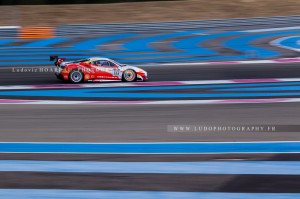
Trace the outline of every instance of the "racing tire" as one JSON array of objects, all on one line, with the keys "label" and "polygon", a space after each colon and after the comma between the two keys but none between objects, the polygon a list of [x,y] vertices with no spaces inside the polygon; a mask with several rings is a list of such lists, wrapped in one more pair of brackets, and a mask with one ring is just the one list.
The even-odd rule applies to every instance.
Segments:
[{"label": "racing tire", "polygon": [[72,70],[69,75],[69,79],[70,83],[74,83],[74,84],[83,82],[84,78],[84,73],[83,75],[82,71],[75,69],[76,70]]},{"label": "racing tire", "polygon": [[135,71],[131,69],[128,69],[124,71],[122,75],[122,81],[125,82],[133,82],[137,80],[137,75]]}]

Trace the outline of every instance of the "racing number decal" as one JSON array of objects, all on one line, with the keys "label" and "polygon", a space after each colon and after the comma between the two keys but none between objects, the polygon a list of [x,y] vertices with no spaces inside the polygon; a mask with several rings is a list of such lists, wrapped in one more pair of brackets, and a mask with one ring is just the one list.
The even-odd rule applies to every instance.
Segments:
[{"label": "racing number decal", "polygon": [[120,72],[120,69],[113,69],[113,76],[119,76]]}]

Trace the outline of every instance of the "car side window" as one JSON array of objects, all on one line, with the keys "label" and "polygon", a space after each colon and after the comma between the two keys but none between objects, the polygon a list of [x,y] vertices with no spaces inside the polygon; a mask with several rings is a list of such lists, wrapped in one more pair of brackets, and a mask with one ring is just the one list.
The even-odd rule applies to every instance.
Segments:
[{"label": "car side window", "polygon": [[99,66],[110,66],[109,62],[105,60],[97,60],[99,61],[95,61],[94,63]]},{"label": "car side window", "polygon": [[93,61],[93,64],[96,65],[100,66],[100,61]]},{"label": "car side window", "polygon": [[102,67],[103,66],[109,66],[109,62],[107,61],[100,61]]},{"label": "car side window", "polygon": [[110,66],[113,67],[116,65],[112,62],[108,61]]}]

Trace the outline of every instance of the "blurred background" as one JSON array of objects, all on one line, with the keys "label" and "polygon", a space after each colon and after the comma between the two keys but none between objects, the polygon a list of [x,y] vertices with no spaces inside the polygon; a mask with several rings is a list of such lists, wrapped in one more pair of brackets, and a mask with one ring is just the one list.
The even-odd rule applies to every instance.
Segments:
[{"label": "blurred background", "polygon": [[[298,15],[299,13],[299,1],[295,0],[278,1],[276,0],[266,0],[262,1],[256,0],[219,0],[211,1],[201,0],[155,1],[124,1],[110,0],[104,1],[65,1],[61,2],[57,1],[12,1],[6,0],[1,2],[1,25],[43,26],[69,24],[85,24],[125,22],[141,22],[164,21],[189,20],[232,18],[252,17]],[[57,5],[45,5],[47,4],[59,4]]]}]

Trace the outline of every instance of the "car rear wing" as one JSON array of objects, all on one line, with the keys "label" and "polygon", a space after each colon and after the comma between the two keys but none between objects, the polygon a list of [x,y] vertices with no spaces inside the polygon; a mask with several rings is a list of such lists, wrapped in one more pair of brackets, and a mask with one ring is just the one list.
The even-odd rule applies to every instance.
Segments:
[{"label": "car rear wing", "polygon": [[54,65],[57,66],[59,66],[62,62],[66,60],[66,58],[59,58],[58,56],[54,55],[50,55],[50,61],[54,61]]}]

